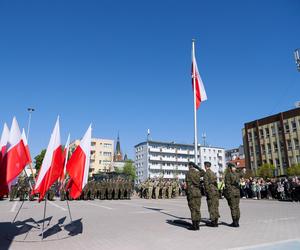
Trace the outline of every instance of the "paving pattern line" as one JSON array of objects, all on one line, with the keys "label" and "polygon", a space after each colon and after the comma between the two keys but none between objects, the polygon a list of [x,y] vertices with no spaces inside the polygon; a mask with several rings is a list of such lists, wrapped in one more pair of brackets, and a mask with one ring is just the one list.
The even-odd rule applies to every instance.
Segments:
[{"label": "paving pattern line", "polygon": [[49,205],[50,204],[55,207],[56,207],[64,211],[67,211],[67,209],[60,206],[56,204],[52,201],[49,201]]},{"label": "paving pattern line", "polygon": [[12,208],[11,207],[10,212],[15,212],[16,207],[18,203],[17,201],[14,201]]},{"label": "paving pattern line", "polygon": [[114,210],[114,208],[109,207],[105,206],[92,203],[93,202],[86,201],[86,204],[90,204],[89,205],[98,207],[103,208],[110,210]]}]

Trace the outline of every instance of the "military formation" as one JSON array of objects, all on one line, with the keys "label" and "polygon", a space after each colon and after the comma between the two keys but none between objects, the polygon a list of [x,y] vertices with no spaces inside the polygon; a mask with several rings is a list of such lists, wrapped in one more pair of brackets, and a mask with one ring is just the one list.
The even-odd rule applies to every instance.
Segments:
[{"label": "military formation", "polygon": [[169,199],[174,198],[179,196],[181,191],[180,186],[180,184],[178,180],[173,180],[153,179],[148,179],[148,180],[144,182],[139,184],[137,189],[140,198],[151,199]]},{"label": "military formation", "polygon": [[[105,179],[97,181],[95,180],[89,181],[86,186],[85,186],[79,199],[84,200],[92,200],[96,199],[105,200],[117,200],[130,199],[133,189],[133,185],[132,181],[125,179],[120,178],[116,179]],[[60,198],[61,198],[61,200],[69,199],[70,200],[68,193],[63,190],[62,190]]]},{"label": "military formation", "polygon": [[[91,200],[98,199],[105,200],[130,199],[132,194],[133,189],[133,185],[132,181],[125,179],[120,178],[116,179],[105,179],[97,181],[93,180],[89,181],[84,188],[79,200]],[[18,182],[12,186],[9,193],[9,197],[11,201],[18,199],[22,201],[25,200],[34,200],[34,196],[31,195],[31,190],[29,182],[27,178],[19,178]],[[47,200],[54,200],[58,196],[63,201],[67,199],[72,200],[69,196],[68,190],[67,192],[58,181],[48,190],[47,195]]]},{"label": "military formation", "polygon": [[[217,176],[210,170],[211,164],[210,162],[204,162],[205,171],[192,162],[189,162],[189,170],[186,176],[186,192],[188,204],[191,213],[192,225],[189,230],[199,230],[199,224],[201,220],[201,215],[200,211],[202,192],[201,194],[200,183],[203,177],[204,186],[210,218],[210,221],[205,224],[211,227],[218,227],[218,220],[220,216],[219,211],[219,187],[217,181]],[[231,214],[233,222],[228,226],[235,227],[239,227],[240,211],[239,207],[240,195],[239,184],[240,186],[240,179],[244,173],[237,173],[235,164],[229,163],[228,166],[228,170],[225,175],[225,186],[224,193],[231,211]]]}]

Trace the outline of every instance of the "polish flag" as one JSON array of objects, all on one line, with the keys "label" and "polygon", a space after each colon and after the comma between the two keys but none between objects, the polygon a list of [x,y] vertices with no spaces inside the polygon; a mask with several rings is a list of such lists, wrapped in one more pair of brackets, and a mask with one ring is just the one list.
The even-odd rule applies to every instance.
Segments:
[{"label": "polish flag", "polygon": [[2,164],[2,159],[4,156],[6,152],[6,147],[9,137],[9,129],[6,123],[4,123],[4,125],[0,141],[0,196],[4,195],[8,193],[8,188],[6,180],[6,168],[5,164]]},{"label": "polish flag", "polygon": [[32,161],[29,148],[28,143],[25,132],[24,128],[23,128],[21,137],[23,141],[26,151],[27,156],[29,160],[29,163],[33,162]]},{"label": "polish flag", "polygon": [[[193,90],[195,89],[196,92],[196,108],[198,109],[200,105],[200,103],[208,99],[207,98],[207,97],[203,82],[199,73],[195,56],[194,42],[193,44],[192,53],[192,82]],[[195,80],[195,88],[194,87],[194,78]]]},{"label": "polish flag", "polygon": [[0,141],[0,155],[3,156],[4,156],[4,155],[6,151],[6,147],[9,137],[9,129],[6,123],[4,123],[4,125]]},{"label": "polish flag", "polygon": [[90,160],[91,137],[91,130],[92,132],[91,125],[90,125],[80,143],[80,144],[73,153],[67,164],[67,172],[69,173],[70,179],[67,189],[69,189],[70,193],[70,195],[73,199],[77,199],[80,195],[82,191],[82,190],[87,183],[88,179]]},{"label": "polish flag", "polygon": [[63,170],[62,151],[60,139],[59,119],[58,117],[53,131],[52,132],[45,156],[43,160],[42,165],[37,178],[35,186],[33,190],[33,194],[40,193],[39,199],[39,203],[43,199],[46,193],[56,180],[60,177]]},{"label": "polish flag", "polygon": [[68,159],[70,142],[70,135],[69,133],[63,154],[63,164],[64,168],[62,172],[62,175],[60,176],[61,188],[63,187],[65,178],[66,171],[66,167]]},{"label": "polish flag", "polygon": [[26,149],[23,141],[21,137],[21,133],[16,119],[14,116],[13,120],[9,135],[9,137],[6,148],[6,153],[4,156],[2,160],[2,164],[1,168],[5,167],[6,171],[6,182],[7,184],[11,182],[22,172],[25,167],[29,162],[29,160],[26,153]]}]

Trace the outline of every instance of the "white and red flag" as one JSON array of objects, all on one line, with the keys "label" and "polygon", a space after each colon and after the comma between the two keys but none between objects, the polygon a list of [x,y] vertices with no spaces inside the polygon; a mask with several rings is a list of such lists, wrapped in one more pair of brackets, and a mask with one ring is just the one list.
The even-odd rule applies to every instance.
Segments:
[{"label": "white and red flag", "polygon": [[56,123],[52,133],[50,139],[42,164],[41,168],[39,172],[33,192],[34,194],[38,193],[40,194],[39,199],[39,203],[43,199],[46,193],[56,180],[60,177],[63,170],[63,163],[62,158],[63,154],[61,145],[60,136],[59,121],[58,117]]},{"label": "white and red flag", "polygon": [[32,161],[29,148],[27,139],[24,128],[23,128],[21,137],[23,141],[26,151],[27,156],[29,160],[29,163],[33,162]]},{"label": "white and red flag", "polygon": [[6,148],[9,137],[9,129],[6,123],[4,123],[3,130],[1,135],[0,144],[0,155],[3,156],[6,152]]},{"label": "white and red flag", "polygon": [[14,116],[12,123],[9,135],[9,138],[6,147],[6,154],[3,156],[1,164],[1,168],[4,168],[6,173],[6,180],[7,184],[11,182],[22,172],[25,167],[29,162],[29,161],[28,157],[26,153],[26,149],[23,141],[21,137],[21,134],[18,123],[15,117]]},{"label": "white and red flag", "polygon": [[0,141],[0,196],[4,195],[8,192],[8,188],[6,180],[6,168],[5,164],[1,164],[2,163],[2,159],[4,156],[6,152],[6,147],[9,137],[9,129],[6,123],[4,123],[3,131],[2,132]]},{"label": "white and red flag", "polygon": [[69,191],[70,196],[74,199],[77,199],[80,195],[84,187],[87,183],[88,179],[90,160],[91,137],[91,125],[90,125],[80,143],[75,150],[72,155],[67,164],[67,171],[70,177],[70,180],[67,188]]},{"label": "white and red flag", "polygon": [[63,167],[62,175],[60,177],[61,189],[64,185],[66,172],[66,166],[68,159],[69,152],[70,140],[70,135],[69,133],[67,140],[67,142],[66,142],[63,154],[63,163],[64,169]]},{"label": "white and red flag", "polygon": [[[208,99],[207,98],[207,97],[203,82],[202,81],[201,77],[198,70],[195,54],[194,44],[193,43],[192,56],[192,83],[193,89],[196,93],[196,109],[198,109],[200,105],[200,103]],[[194,84],[195,82],[195,86],[194,88]]]}]

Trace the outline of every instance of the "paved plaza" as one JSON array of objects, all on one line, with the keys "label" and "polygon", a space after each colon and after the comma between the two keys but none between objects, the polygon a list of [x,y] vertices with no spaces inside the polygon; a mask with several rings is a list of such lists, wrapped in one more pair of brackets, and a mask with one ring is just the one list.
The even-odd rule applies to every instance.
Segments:
[{"label": "paved plaza", "polygon": [[[0,249],[79,249],[109,249],[113,250],[122,249],[173,249],[257,249],[261,250],[278,249],[300,249],[300,203],[283,202],[266,200],[241,200],[241,215],[240,228],[231,228],[226,224],[231,223],[230,211],[225,200],[220,200],[220,224],[218,228],[209,228],[202,221],[200,231],[187,231],[190,215],[185,197],[175,199],[167,200],[148,200],[142,199],[103,201],[99,200],[89,201],[70,201],[73,223],[69,224],[70,220],[66,202],[56,201],[47,203],[45,227],[45,239],[41,243],[39,225],[42,226],[44,203],[26,201],[15,223],[11,223],[21,202],[0,201]],[[207,204],[203,197],[201,211],[204,222],[208,217]]]}]

